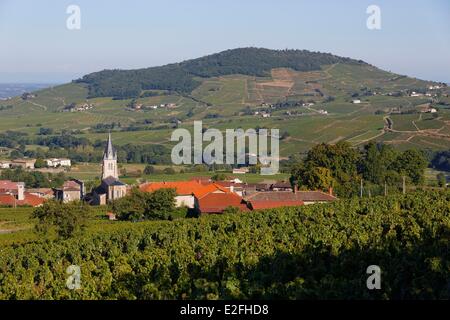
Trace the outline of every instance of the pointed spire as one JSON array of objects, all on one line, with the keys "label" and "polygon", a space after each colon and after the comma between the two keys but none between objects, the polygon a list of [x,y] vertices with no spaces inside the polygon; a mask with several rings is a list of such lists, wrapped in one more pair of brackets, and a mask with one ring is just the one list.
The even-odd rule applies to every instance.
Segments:
[{"label": "pointed spire", "polygon": [[115,157],[115,151],[113,147],[112,142],[111,134],[109,131],[108,135],[108,139],[104,154],[104,158],[110,159],[114,159]]}]

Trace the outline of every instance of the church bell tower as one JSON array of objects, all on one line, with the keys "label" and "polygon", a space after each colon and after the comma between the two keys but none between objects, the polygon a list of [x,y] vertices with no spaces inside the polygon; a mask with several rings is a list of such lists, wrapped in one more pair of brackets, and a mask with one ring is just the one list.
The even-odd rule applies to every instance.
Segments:
[{"label": "church bell tower", "polygon": [[114,177],[112,178],[118,179],[117,156],[117,151],[113,148],[112,143],[111,134],[109,133],[108,137],[108,141],[104,152],[102,166],[102,180],[103,180],[109,177]]}]

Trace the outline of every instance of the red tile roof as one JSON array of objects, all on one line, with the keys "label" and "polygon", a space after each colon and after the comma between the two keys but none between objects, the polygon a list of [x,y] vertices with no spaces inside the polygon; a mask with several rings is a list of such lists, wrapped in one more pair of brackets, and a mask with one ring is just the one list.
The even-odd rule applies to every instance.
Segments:
[{"label": "red tile roof", "polygon": [[214,192],[219,192],[223,193],[228,192],[226,189],[214,183],[207,184],[203,184],[196,181],[178,181],[174,182],[157,182],[147,183],[140,185],[140,190],[147,192],[152,192],[159,189],[166,188],[171,188],[175,189],[178,195],[194,195],[199,198],[209,193]]},{"label": "red tile roof", "polygon": [[22,206],[27,205],[35,207],[38,206],[42,205],[46,199],[40,197],[26,192],[24,194],[24,200],[17,200],[13,195],[7,194],[0,194],[0,205],[11,206]]},{"label": "red tile roof", "polygon": [[0,190],[17,190],[18,188],[18,182],[13,182],[9,180],[0,180]]},{"label": "red tile roof", "polygon": [[210,193],[200,198],[197,198],[198,202],[198,208],[201,213],[221,213],[228,207],[236,207],[243,211],[250,211],[241,197],[234,193]]},{"label": "red tile roof", "polygon": [[278,201],[286,202],[293,201],[314,202],[318,202],[333,201],[337,199],[336,197],[320,191],[297,191],[296,193],[292,192],[285,191],[279,192],[271,191],[269,192],[257,192],[250,195],[246,197],[246,200],[253,202],[260,201],[271,201],[280,202]]}]

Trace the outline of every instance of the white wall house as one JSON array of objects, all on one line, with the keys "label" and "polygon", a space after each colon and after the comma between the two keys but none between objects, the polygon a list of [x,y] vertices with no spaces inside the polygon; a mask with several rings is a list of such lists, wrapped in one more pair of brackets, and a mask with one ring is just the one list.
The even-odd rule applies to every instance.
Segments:
[{"label": "white wall house", "polygon": [[7,161],[0,161],[0,169],[6,169],[10,168],[11,164],[11,162]]},{"label": "white wall house", "polygon": [[176,207],[183,207],[185,206],[189,208],[194,208],[194,200],[195,202],[194,195],[192,194],[190,195],[177,195],[175,198],[176,203]]},{"label": "white wall house", "polygon": [[47,159],[45,160],[48,167],[55,167],[53,168],[60,167],[71,167],[71,160],[69,159],[64,159],[66,158],[61,159],[55,158],[51,158],[53,159]]}]

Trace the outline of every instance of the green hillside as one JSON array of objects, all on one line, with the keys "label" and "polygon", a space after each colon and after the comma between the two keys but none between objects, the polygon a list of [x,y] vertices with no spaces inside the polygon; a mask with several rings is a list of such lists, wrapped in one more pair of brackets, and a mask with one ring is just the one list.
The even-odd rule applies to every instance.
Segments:
[{"label": "green hillside", "polygon": [[338,63],[357,64],[364,63],[347,58],[343,58],[324,53],[315,53],[304,50],[285,50],[281,51],[257,48],[239,48],[179,63],[150,68],[133,70],[105,70],[87,75],[76,82],[88,84],[90,97],[109,96],[124,98],[135,98],[139,96],[142,90],[157,89],[188,93],[200,85],[201,81],[194,77],[208,78],[216,76],[239,74],[262,77],[268,75],[273,68],[289,68],[299,71],[305,71],[320,70],[321,65]]},{"label": "green hillside", "polygon": [[[248,128],[262,127],[279,129],[286,134],[281,147],[282,157],[307,150],[313,145],[322,142],[332,143],[341,140],[349,140],[355,147],[370,141],[381,141],[393,144],[401,149],[415,147],[434,150],[450,148],[450,90],[446,87],[432,91],[432,96],[410,96],[413,91],[428,93],[428,86],[437,84],[384,71],[361,61],[325,54],[296,50],[277,51],[264,49],[247,48],[227,51],[221,53],[168,66],[127,71],[111,70],[90,74],[75,82],[35,92],[35,96],[24,99],[18,97],[0,103],[0,133],[12,130],[27,133],[31,140],[39,134],[44,127],[52,129],[51,135],[70,134],[93,141],[103,140],[107,131],[112,130],[116,144],[158,144],[170,146],[170,135],[176,125],[190,129],[194,120],[202,120],[205,126],[222,129],[239,127]],[[118,90],[122,82],[139,83],[137,98],[118,99],[114,92],[104,90]],[[70,106],[81,107],[89,104],[88,110],[66,112]],[[429,105],[439,111],[434,114],[418,112]],[[180,72],[189,77],[185,87],[178,87],[177,81],[184,79]],[[386,129],[388,117],[393,124],[392,128]],[[263,118],[260,113],[270,113],[271,118]],[[351,102],[358,98],[362,103],[356,104]],[[162,79],[168,83],[158,82],[154,79]]]}]

